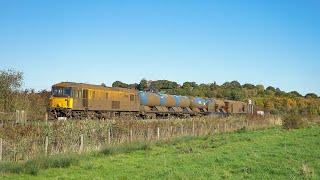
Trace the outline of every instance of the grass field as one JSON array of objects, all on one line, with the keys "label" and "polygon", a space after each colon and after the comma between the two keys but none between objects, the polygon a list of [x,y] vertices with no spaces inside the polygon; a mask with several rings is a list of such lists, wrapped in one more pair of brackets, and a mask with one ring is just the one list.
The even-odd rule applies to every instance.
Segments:
[{"label": "grass field", "polygon": [[52,168],[40,169],[36,176],[23,173],[17,174],[1,173],[0,178],[15,179],[107,179],[320,179],[320,125],[314,125],[314,126],[301,129],[289,130],[285,130],[278,128],[274,128],[252,131],[248,131],[243,129],[233,133],[219,134],[214,134],[209,136],[196,138],[188,137],[178,139],[169,143],[149,144],[136,144],[116,149],[106,149],[99,153],[89,154],[78,157],[80,160],[73,162],[68,168]]}]

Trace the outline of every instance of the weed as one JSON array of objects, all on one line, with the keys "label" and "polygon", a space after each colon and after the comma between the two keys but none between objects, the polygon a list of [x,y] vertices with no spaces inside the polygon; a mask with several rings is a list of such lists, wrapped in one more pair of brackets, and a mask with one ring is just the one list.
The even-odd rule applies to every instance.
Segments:
[{"label": "weed", "polygon": [[246,133],[247,132],[247,128],[245,127],[243,127],[235,131],[235,133]]},{"label": "weed", "polygon": [[282,127],[285,129],[296,129],[304,127],[306,123],[304,121],[301,115],[293,113],[289,113],[291,114],[287,114],[283,116],[283,122]]},{"label": "weed", "polygon": [[13,173],[17,174],[22,173],[24,169],[22,164],[18,163],[11,163],[7,162],[9,163],[1,163],[0,166],[0,172],[7,173]]},{"label": "weed", "polygon": [[77,155],[59,155],[61,156],[41,157],[27,161],[24,163],[1,163],[0,166],[0,172],[16,174],[23,173],[25,173],[33,175],[37,175],[40,170],[40,169],[57,168],[64,168],[72,166],[70,165],[76,163],[80,161],[81,157]]}]

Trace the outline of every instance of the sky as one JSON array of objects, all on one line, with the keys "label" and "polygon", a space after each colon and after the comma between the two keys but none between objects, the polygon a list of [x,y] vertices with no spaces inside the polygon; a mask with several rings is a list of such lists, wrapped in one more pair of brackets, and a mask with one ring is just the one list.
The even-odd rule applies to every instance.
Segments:
[{"label": "sky", "polygon": [[116,79],[126,83],[140,82],[142,78],[149,80],[159,80],[164,79],[182,83],[188,81],[199,83],[211,83],[215,82],[220,85],[227,81],[236,80],[242,84],[247,83],[278,87],[286,92],[297,91],[303,95],[312,92],[320,95],[320,0],[209,0],[152,0],[146,1],[100,0],[0,0],[0,70],[13,69],[24,72],[24,81],[23,88],[30,88],[38,90],[50,89],[53,84],[65,81],[99,84],[104,83],[110,87]]}]

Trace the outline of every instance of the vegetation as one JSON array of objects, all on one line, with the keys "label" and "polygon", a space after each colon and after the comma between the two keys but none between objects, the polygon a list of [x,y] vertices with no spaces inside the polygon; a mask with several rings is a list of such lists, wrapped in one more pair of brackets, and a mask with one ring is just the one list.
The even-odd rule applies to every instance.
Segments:
[{"label": "vegetation", "polygon": [[[185,82],[181,85],[180,85],[173,81],[164,80],[150,81],[143,79],[138,85],[137,82],[135,88],[139,90],[145,90],[149,87],[155,87],[160,89],[160,93],[164,93],[187,96],[194,96],[206,98],[213,98],[233,100],[237,100],[246,102],[250,99],[252,99],[255,105],[259,107],[263,110],[271,113],[272,114],[287,113],[291,111],[295,111],[304,115],[309,114],[316,115],[320,115],[320,98],[314,93],[309,93],[304,96],[295,91],[292,91],[287,93],[277,88],[270,86],[266,88],[262,85],[255,85],[248,83],[242,85],[236,81],[226,82],[221,85],[217,85],[216,82],[207,84],[198,84],[194,82]],[[133,88],[134,84],[129,85],[119,81],[116,81],[113,85],[113,87],[129,87]]]},{"label": "vegetation", "polygon": [[284,115],[282,119],[283,119],[282,122],[282,127],[286,129],[296,129],[301,128],[305,126],[307,122],[306,121],[300,114],[293,113],[289,113],[289,114]]},{"label": "vegetation", "polygon": [[0,70],[0,120],[12,120],[13,114],[16,110],[24,110],[28,112],[29,119],[44,119],[44,115],[47,110],[49,103],[50,92],[44,90],[42,91],[36,92],[32,89],[28,89],[22,90],[23,78],[23,73],[12,69],[7,70]]},{"label": "vegetation", "polygon": [[[221,85],[217,85],[216,82],[205,84],[198,84],[194,82],[185,82],[181,85],[173,81],[166,80],[148,81],[146,79],[142,79],[139,83],[127,84],[120,81],[115,81],[112,85],[112,87],[116,87],[136,89],[141,91],[146,90],[150,87],[154,87],[162,93],[173,94],[187,96],[194,96],[206,98],[213,98],[246,101],[251,98],[255,105],[272,114],[282,114],[294,111],[300,114],[305,115],[309,114],[314,115],[320,115],[320,99],[316,93],[309,93],[304,96],[295,91],[292,91],[287,93],[277,88],[270,86],[266,88],[262,85],[255,85],[248,83],[242,85],[236,81],[226,82]],[[49,105],[50,92],[44,90],[36,92],[34,89],[22,89],[23,79],[23,73],[12,69],[0,70],[0,120],[12,119],[16,110],[24,110],[28,112],[28,119],[44,119],[44,115]]]},{"label": "vegetation", "polygon": [[27,161],[23,163],[12,163],[10,162],[0,163],[0,173],[4,173],[2,174],[9,173],[16,174],[25,173],[33,175],[37,175],[40,169],[57,168],[65,168],[69,167],[73,164],[78,163],[82,157],[82,156],[74,154],[66,154],[68,155],[64,155],[45,157],[40,157]]},{"label": "vegetation", "polygon": [[[64,154],[68,152],[80,153],[99,150],[107,144],[109,145],[105,150],[106,154],[122,152],[123,148],[118,149],[117,145],[122,145],[127,148],[126,144],[136,142],[151,142],[171,139],[182,136],[202,136],[210,133],[227,132],[236,130],[243,127],[253,129],[275,125],[276,119],[267,117],[254,118],[238,117],[221,118],[213,117],[203,117],[201,118],[177,119],[145,120],[119,119],[110,121],[101,121],[97,120],[85,121],[68,121],[36,122],[25,124],[0,124],[0,137],[3,141],[2,154],[2,161],[8,161],[19,162],[28,160],[38,156],[49,155]],[[138,146],[133,148],[147,148],[148,144],[139,143],[142,147]]]},{"label": "vegetation", "polygon": [[92,177],[99,179],[216,179],[320,179],[320,142],[318,144],[320,127],[319,125],[315,125],[299,129],[294,129],[289,131],[278,128],[271,128],[251,131],[244,128],[236,132],[230,133],[215,134],[196,138],[194,137],[186,137],[160,143],[136,144],[129,145],[125,147],[121,146],[116,148],[125,150],[114,150],[112,154],[110,150],[104,150],[99,153],[88,154],[84,156],[70,157],[54,157],[55,160],[45,158],[29,161],[20,165],[12,164],[0,165],[0,178],[13,179],[23,178],[28,179],[86,179]]}]

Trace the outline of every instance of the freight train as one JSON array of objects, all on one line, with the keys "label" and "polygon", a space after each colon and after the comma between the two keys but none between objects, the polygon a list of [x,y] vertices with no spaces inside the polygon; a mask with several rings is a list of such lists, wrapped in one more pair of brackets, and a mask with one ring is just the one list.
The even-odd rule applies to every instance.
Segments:
[{"label": "freight train", "polygon": [[144,92],[131,89],[108,87],[101,85],[97,85],[69,82],[62,82],[52,86],[52,94],[50,98],[50,114],[55,118],[64,117],[70,119],[106,119],[118,116],[130,116],[146,118],[153,118],[174,116],[179,117],[202,116],[215,114],[219,115],[240,114],[248,114],[248,107],[246,103],[237,101],[210,99],[206,100],[202,98],[194,97],[189,97],[156,93]]}]

